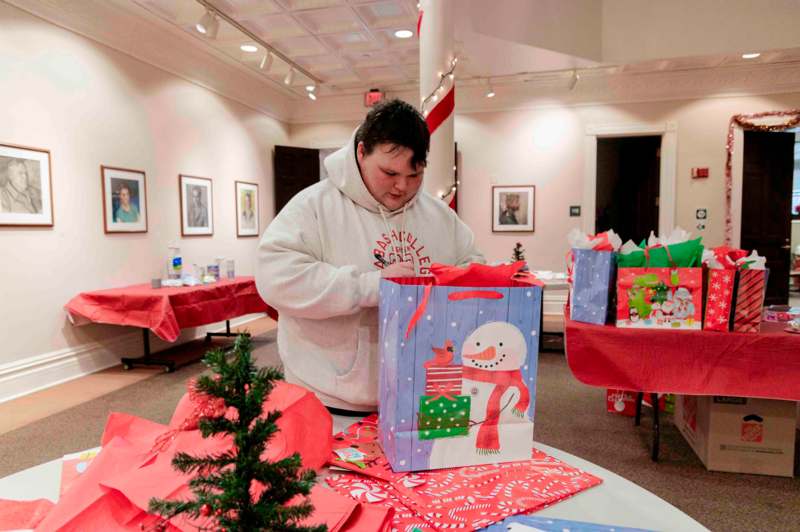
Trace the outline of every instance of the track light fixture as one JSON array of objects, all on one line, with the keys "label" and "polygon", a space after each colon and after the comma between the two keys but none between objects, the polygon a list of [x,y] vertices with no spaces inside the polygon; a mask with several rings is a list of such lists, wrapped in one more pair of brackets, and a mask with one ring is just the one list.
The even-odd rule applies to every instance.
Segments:
[{"label": "track light fixture", "polygon": [[575,89],[580,79],[580,76],[577,70],[573,70],[569,85],[569,90],[571,91]]},{"label": "track light fixture", "polygon": [[294,67],[291,67],[289,71],[284,79],[284,84],[288,86],[291,85],[294,79],[295,72]]},{"label": "track light fixture", "polygon": [[210,10],[207,10],[195,26],[197,31],[210,39],[215,39],[219,29],[219,21],[215,14]]},{"label": "track light fixture", "polygon": [[269,71],[271,67],[274,58],[271,52],[267,51],[262,58],[258,67],[262,70]]}]

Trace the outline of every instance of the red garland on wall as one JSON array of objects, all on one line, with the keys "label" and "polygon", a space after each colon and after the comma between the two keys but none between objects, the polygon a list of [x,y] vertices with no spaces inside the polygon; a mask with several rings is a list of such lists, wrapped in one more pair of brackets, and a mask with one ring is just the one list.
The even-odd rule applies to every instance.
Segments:
[{"label": "red garland on wall", "polygon": [[[732,161],[735,127],[738,126],[745,130],[772,132],[784,131],[800,125],[800,108],[786,111],[774,111],[751,114],[743,114],[735,115],[730,119],[726,143],[727,152],[725,170],[726,203],[725,224],[725,244],[730,246],[732,242],[732,235],[733,231],[732,222]],[[784,123],[768,125],[756,124],[752,121],[767,117],[791,117]]]}]

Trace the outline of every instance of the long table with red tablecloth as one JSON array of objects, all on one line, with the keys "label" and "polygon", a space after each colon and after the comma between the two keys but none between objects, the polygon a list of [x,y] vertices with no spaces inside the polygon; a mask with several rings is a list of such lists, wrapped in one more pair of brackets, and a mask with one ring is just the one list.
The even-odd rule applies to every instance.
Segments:
[{"label": "long table with red tablecloth", "polygon": [[[679,330],[618,328],[612,325],[595,325],[576,322],[565,317],[565,351],[568,364],[574,376],[582,383],[593,386],[638,392],[635,423],[639,423],[644,392],[650,392],[651,404],[657,404],[657,393],[673,393],[685,395],[720,395],[796,401],[800,400],[800,335],[786,332],[783,324],[762,323],[760,333],[740,333],[699,330]],[[654,408],[652,460],[658,461],[660,434],[658,408]]]},{"label": "long table with red tablecloth", "polygon": [[583,383],[594,386],[635,391],[674,393],[688,395],[722,395],[800,401],[800,335],[784,331],[784,325],[775,323],[763,323],[760,333],[755,334],[696,330],[633,329],[594,325],[576,322],[565,318],[565,346],[568,365],[576,378]]},{"label": "long table with red tablecloth", "polygon": [[[265,312],[277,319],[277,313],[262,300],[257,291],[253,277],[237,277],[205,285],[155,288],[145,284],[80,293],[69,301],[65,307],[73,323],[89,322],[137,327],[144,329],[144,359],[122,359],[126,367],[133,363],[164,365],[174,370],[174,363],[164,360],[150,358],[147,332],[151,331],[160,338],[169,342],[176,341],[182,329],[224,321],[228,322],[228,332],[221,335],[231,335],[229,320],[242,315]],[[219,334],[209,332],[209,336]]]}]

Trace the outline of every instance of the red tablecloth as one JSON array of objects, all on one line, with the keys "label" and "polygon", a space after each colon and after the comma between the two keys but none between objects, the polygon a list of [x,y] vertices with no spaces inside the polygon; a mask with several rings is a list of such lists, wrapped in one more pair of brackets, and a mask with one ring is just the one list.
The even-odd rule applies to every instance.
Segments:
[{"label": "red tablecloth", "polygon": [[64,308],[70,313],[93,322],[137,327],[149,329],[160,338],[173,343],[178,337],[181,328],[194,327],[225,320],[251,313],[267,312],[271,310],[258,294],[253,277],[238,277],[231,280],[224,280],[208,285],[189,287],[152,289],[149,284],[134,285],[126,287],[81,293],[73,298]]},{"label": "red tablecloth", "polygon": [[603,326],[580,323],[566,319],[565,342],[568,365],[578,380],[589,385],[635,391],[674,393],[690,395],[723,395],[800,401],[800,335],[785,332],[780,324],[764,323],[760,334],[728,333],[708,331],[681,331],[634,329],[619,329],[611,325]]}]

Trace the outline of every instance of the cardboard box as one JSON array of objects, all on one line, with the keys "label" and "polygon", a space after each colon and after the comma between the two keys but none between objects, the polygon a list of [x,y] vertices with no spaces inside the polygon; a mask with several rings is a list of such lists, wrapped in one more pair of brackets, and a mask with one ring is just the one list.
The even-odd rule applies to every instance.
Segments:
[{"label": "cardboard box", "polygon": [[798,412],[796,402],[719,396],[677,396],[674,420],[676,426],[708,470],[748,473],[792,477],[794,472],[795,433]]}]

